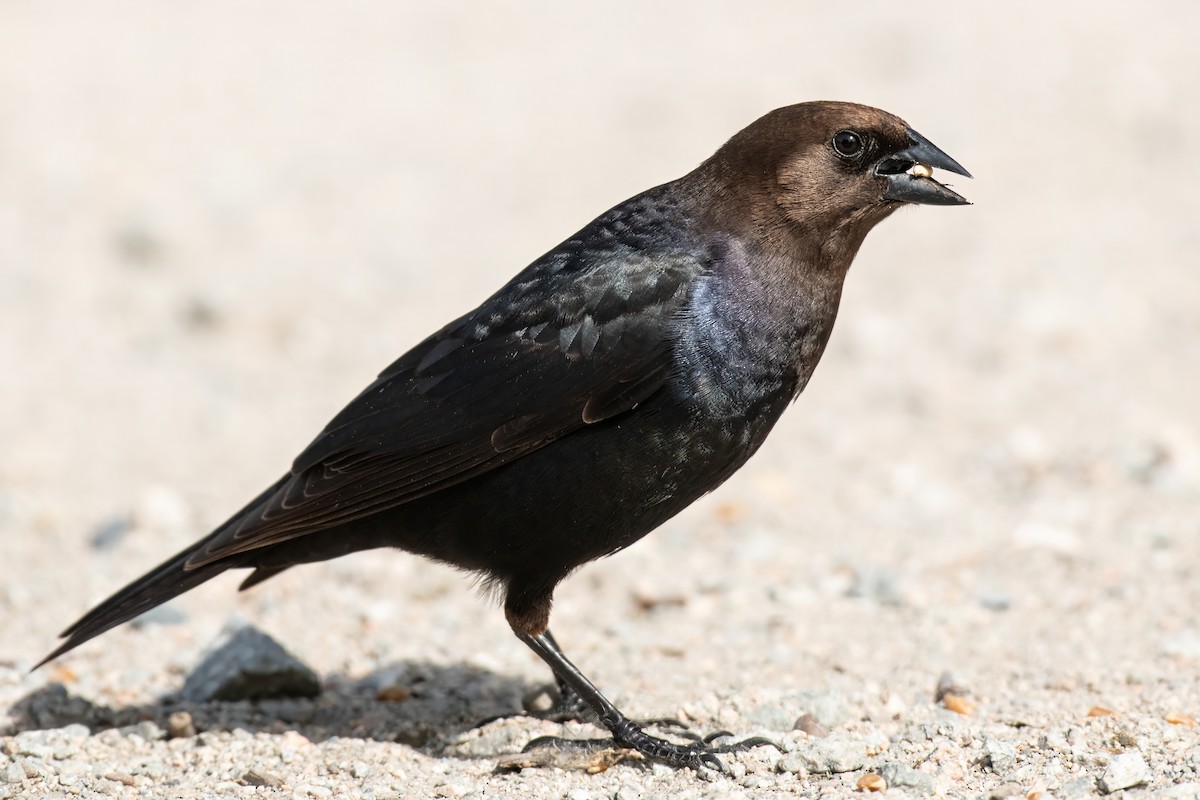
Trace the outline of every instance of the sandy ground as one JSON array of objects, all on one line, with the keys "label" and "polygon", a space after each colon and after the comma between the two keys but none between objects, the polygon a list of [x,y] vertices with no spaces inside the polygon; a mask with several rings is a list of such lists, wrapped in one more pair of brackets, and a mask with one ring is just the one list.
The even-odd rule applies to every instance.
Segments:
[{"label": "sandy ground", "polygon": [[[1200,796],[1200,620],[1200,225],[1198,5],[1191,3],[854,3],[534,4],[127,3],[8,2],[0,6],[0,528],[0,796],[566,798],[848,796],[865,773],[889,775],[888,796],[1085,796],[1136,781],[1129,793]],[[295,571],[239,596],[231,574],[181,599],[157,623],[120,629],[30,676],[58,631],[101,597],[200,535],[274,478],[335,411],[394,357],[611,204],[690,169],[737,129],[774,106],[815,98],[853,99],[895,111],[976,173],[958,186],[976,206],[902,212],[871,234],[850,276],[838,329],[814,381],[753,462],[723,488],[627,552],[586,569],[560,588],[553,625],[568,652],[629,714],[777,738],[790,752],[731,757],[729,778],[624,763],[594,775],[572,767],[494,774],[497,759],[539,734],[596,732],[522,717],[471,728],[486,716],[513,712],[548,675],[466,577],[402,554],[372,553]],[[318,701],[190,706],[200,736],[162,739],[172,693],[232,615],[265,629],[319,672],[326,691]],[[934,687],[948,670],[974,707],[968,716],[934,703]],[[832,730],[826,740],[790,730],[801,713],[813,713]],[[414,691],[404,703],[375,700],[388,684]]]}]

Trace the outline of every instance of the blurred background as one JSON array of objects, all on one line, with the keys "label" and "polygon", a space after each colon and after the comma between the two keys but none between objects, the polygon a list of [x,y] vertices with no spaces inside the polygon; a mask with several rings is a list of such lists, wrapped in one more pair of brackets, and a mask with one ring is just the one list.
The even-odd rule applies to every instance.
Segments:
[{"label": "blurred background", "polygon": [[[675,664],[661,686],[669,705],[709,676],[771,684],[764,658],[797,681],[822,682],[830,662],[925,675],[953,662],[978,675],[1001,653],[1016,670],[1088,669],[1117,686],[1122,663],[1167,674],[1200,652],[1194,617],[1200,525],[1200,166],[1199,5],[1184,2],[951,4],[930,2],[447,3],[6,2],[0,8],[0,464],[0,661],[28,666],[85,607],[220,522],[277,475],[340,407],[404,349],[480,301],[526,264],[621,199],[690,170],[740,128],[776,106],[812,99],[848,99],[896,112],[976,175],[953,183],[975,206],[899,212],[870,236],[849,277],[838,329],[813,382],[760,454],[728,485],[626,553],[585,570],[560,590],[555,629],[581,664],[618,645],[634,664],[602,666],[597,677],[635,694],[648,690],[622,671]],[[181,600],[163,626],[120,629],[72,656],[86,691],[119,703],[170,687],[163,661],[186,665],[234,610],[267,626],[320,669],[362,673],[391,658],[472,659],[502,672],[541,673],[467,578],[403,555],[372,554],[296,571],[237,598],[229,576]],[[683,668],[676,649],[706,639]]]}]

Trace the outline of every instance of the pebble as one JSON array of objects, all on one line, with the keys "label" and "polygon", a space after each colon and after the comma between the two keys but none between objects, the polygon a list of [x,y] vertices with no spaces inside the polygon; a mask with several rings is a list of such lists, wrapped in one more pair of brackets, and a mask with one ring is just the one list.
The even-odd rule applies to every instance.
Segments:
[{"label": "pebble", "polygon": [[165,737],[165,735],[162,729],[155,723],[149,720],[145,720],[134,725],[128,726],[120,729],[120,733],[126,736],[137,736],[147,741],[157,741]]},{"label": "pebble", "polygon": [[190,713],[186,711],[179,711],[171,714],[167,721],[167,733],[170,738],[187,738],[194,737],[197,732]]},{"label": "pebble", "polygon": [[1103,793],[1107,794],[1124,789],[1149,783],[1152,777],[1148,766],[1141,754],[1134,752],[1127,752],[1116,756],[1111,760],[1100,780],[1100,788]]},{"label": "pebble", "polygon": [[998,774],[1004,774],[1011,770],[1016,762],[1017,750],[1014,743],[990,739],[985,743],[984,752],[994,772]]},{"label": "pebble", "polygon": [[89,544],[94,550],[105,551],[114,548],[134,526],[131,518],[127,515],[122,515],[105,521],[96,526],[89,539]]},{"label": "pebble", "polygon": [[794,729],[802,731],[812,737],[817,738],[827,738],[830,734],[829,729],[820,722],[816,717],[809,713],[806,713],[797,719],[794,725]]},{"label": "pebble", "polygon": [[826,729],[836,728],[847,720],[849,713],[849,707],[843,696],[836,692],[824,690],[812,690],[792,693],[782,696],[778,700],[760,705],[752,710],[747,716],[752,726],[778,731],[789,731],[797,729],[798,717],[810,717]]},{"label": "pebble", "polygon": [[21,783],[26,777],[23,767],[18,762],[14,761],[7,765],[0,775],[0,780],[7,783]]},{"label": "pebble", "polygon": [[978,600],[981,606],[989,611],[1002,612],[1009,610],[1013,604],[1012,597],[1007,594],[1000,592],[985,592],[978,595]]},{"label": "pebble", "polygon": [[631,784],[622,784],[613,795],[613,800],[640,800],[641,796],[640,790],[635,786]]},{"label": "pebble", "polygon": [[187,621],[187,615],[171,602],[151,609],[133,619],[130,624],[138,630],[150,625],[175,625],[182,624]]},{"label": "pebble", "polygon": [[219,639],[187,678],[179,696],[194,703],[217,700],[226,702],[283,697],[314,697],[320,693],[320,682],[315,672],[299,660],[268,635],[248,624]]},{"label": "pebble", "polygon": [[806,743],[780,760],[778,768],[782,771],[794,773],[818,773],[822,774],[851,772],[863,767],[866,756],[865,747],[859,742],[840,740],[821,739]]},{"label": "pebble", "polygon": [[244,773],[239,780],[243,784],[248,786],[277,788],[283,785],[284,781],[279,777],[271,773],[265,771],[252,769]]},{"label": "pebble", "polygon": [[908,787],[916,789],[925,794],[932,794],[934,790],[934,784],[932,776],[904,764],[892,763],[884,765],[878,772],[890,787]]}]

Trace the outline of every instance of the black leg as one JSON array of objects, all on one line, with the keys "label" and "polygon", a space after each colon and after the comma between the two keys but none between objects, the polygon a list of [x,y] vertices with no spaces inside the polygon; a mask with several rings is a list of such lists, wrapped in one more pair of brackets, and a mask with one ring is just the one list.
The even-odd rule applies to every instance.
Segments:
[{"label": "black leg", "polygon": [[[590,708],[570,685],[555,672],[554,677],[559,696],[553,707],[548,711],[538,716],[544,719],[561,722],[569,720],[584,722],[591,722],[595,720]],[[549,646],[560,656],[565,659],[560,646],[550,632],[546,630],[545,638]]]},{"label": "black leg", "polygon": [[600,723],[612,733],[613,739],[618,745],[636,750],[644,756],[673,766],[697,768],[703,766],[724,772],[724,766],[716,754],[747,749],[762,744],[774,744],[766,740],[754,739],[722,747],[714,747],[704,740],[685,745],[677,744],[650,735],[620,712],[564,655],[548,630],[540,635],[517,633],[518,637],[549,665],[558,680],[572,690],[576,696],[594,712]]}]

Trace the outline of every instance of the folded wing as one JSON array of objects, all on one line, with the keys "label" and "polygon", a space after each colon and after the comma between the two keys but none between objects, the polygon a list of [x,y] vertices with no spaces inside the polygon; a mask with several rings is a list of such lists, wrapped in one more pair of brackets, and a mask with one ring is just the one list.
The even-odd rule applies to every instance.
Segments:
[{"label": "folded wing", "polygon": [[604,259],[582,263],[570,253],[556,253],[536,263],[477,310],[444,328],[398,360],[336,417],[299,457],[275,490],[226,523],[186,560],[188,571],[249,551],[371,516],[493,470],[577,429],[628,411],[660,389],[671,375],[671,324],[685,302],[688,289],[703,267],[699,260],[680,254],[649,259],[614,253]]}]

